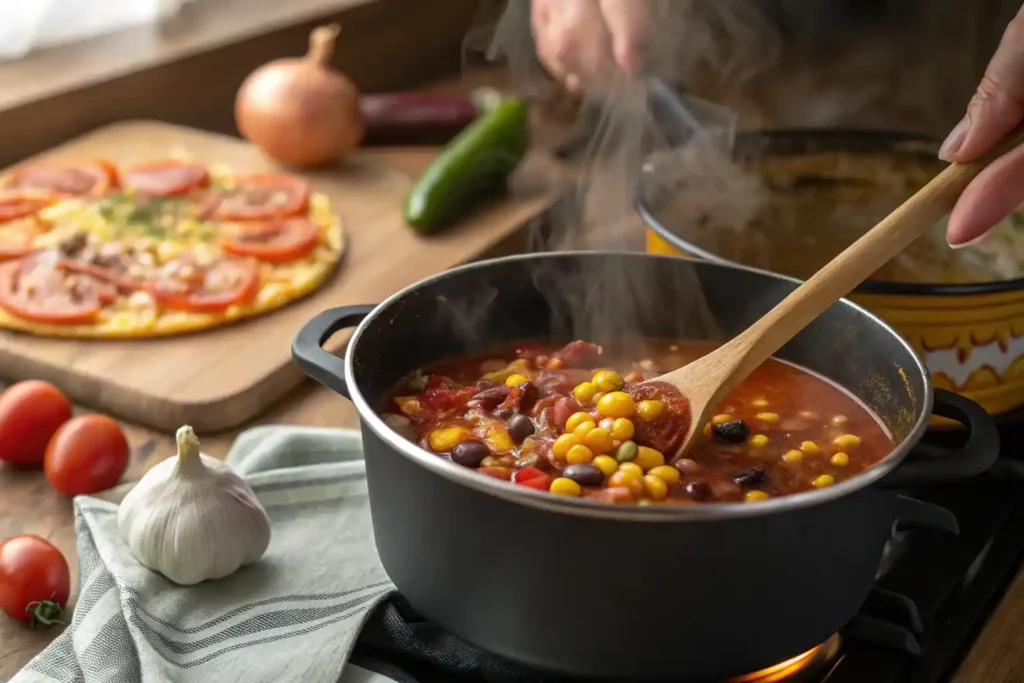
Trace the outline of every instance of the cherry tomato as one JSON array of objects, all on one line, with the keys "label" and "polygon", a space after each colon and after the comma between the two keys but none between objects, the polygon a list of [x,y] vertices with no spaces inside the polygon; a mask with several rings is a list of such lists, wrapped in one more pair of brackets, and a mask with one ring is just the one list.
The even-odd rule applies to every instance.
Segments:
[{"label": "cherry tomato", "polygon": [[0,544],[0,608],[13,619],[44,626],[49,626],[58,623],[68,600],[70,589],[70,574],[67,562],[59,550],[46,540],[34,535],[20,535],[9,538]]},{"label": "cherry tomato", "polygon": [[76,416],[63,424],[51,438],[45,452],[44,471],[49,482],[57,490],[69,496],[94,493],[112,487],[118,483],[128,464],[129,446],[124,433],[117,422],[106,416],[95,414]]},{"label": "cherry tomato", "polygon": [[0,460],[20,465],[42,463],[49,440],[61,425],[72,417],[72,405],[66,396],[55,386],[44,381],[30,380],[14,384],[0,394]]}]

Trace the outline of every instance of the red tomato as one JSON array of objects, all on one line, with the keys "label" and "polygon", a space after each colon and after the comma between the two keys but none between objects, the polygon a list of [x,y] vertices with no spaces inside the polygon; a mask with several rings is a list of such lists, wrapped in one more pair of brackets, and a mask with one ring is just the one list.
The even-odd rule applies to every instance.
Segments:
[{"label": "red tomato", "polygon": [[202,165],[176,160],[166,160],[137,165],[124,171],[121,176],[121,185],[142,195],[166,197],[186,194],[195,188],[201,188],[209,185],[210,179],[207,169]]},{"label": "red tomato", "polygon": [[70,577],[68,565],[60,551],[47,541],[35,535],[19,535],[5,540],[0,546],[0,609],[16,620],[47,626],[58,623],[69,597],[70,587]]},{"label": "red tomato", "polygon": [[72,417],[72,406],[66,396],[52,384],[35,379],[14,384],[0,394],[0,460],[21,465],[42,463],[48,442],[57,429]]},{"label": "red tomato", "polygon": [[248,303],[254,299],[260,288],[259,270],[250,263],[233,259],[226,259],[217,263],[202,273],[202,282],[183,282],[179,280],[167,283],[158,282],[151,286],[150,292],[158,302],[171,309],[194,312],[219,313],[233,305]]},{"label": "red tomato", "polygon": [[105,303],[109,303],[116,294],[109,284],[84,275],[70,282],[63,269],[54,264],[38,262],[25,258],[0,264],[0,306],[15,316],[27,320],[48,324],[87,324],[93,322]]},{"label": "red tomato", "polygon": [[303,180],[290,175],[274,173],[261,173],[235,177],[234,186],[222,199],[215,214],[222,220],[233,221],[263,220],[298,215],[307,209],[309,198],[309,187]]},{"label": "red tomato", "polygon": [[517,471],[512,475],[512,479],[516,484],[541,491],[548,491],[553,480],[551,476],[547,474],[535,467],[527,467]]},{"label": "red tomato", "polygon": [[102,160],[78,162],[42,162],[27,164],[13,170],[8,176],[6,187],[13,189],[50,191],[63,196],[99,196],[105,194],[116,182],[116,169],[111,162]]},{"label": "red tomato", "polygon": [[112,487],[118,483],[128,464],[129,446],[124,433],[116,421],[102,415],[88,414],[75,417],[63,424],[51,438],[45,452],[44,469],[47,479],[55,489],[69,496],[94,493]]},{"label": "red tomato", "polygon": [[270,263],[283,263],[301,258],[313,250],[320,242],[320,232],[317,225],[305,218],[291,218],[261,222],[255,221],[234,226],[234,229],[221,244],[221,248],[228,253],[243,257],[250,256]]},{"label": "red tomato", "polygon": [[57,195],[50,192],[34,190],[9,190],[0,192],[0,222],[5,222],[31,215],[52,204],[58,199]]}]

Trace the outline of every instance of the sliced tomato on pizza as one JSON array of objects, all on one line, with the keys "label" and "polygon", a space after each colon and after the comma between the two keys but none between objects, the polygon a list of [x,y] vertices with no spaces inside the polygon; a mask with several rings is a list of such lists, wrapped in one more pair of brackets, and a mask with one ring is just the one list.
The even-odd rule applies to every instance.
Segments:
[{"label": "sliced tomato on pizza", "polygon": [[227,258],[205,267],[195,266],[189,262],[172,261],[164,265],[158,275],[148,283],[147,289],[158,302],[170,309],[191,312],[219,313],[234,305],[249,303],[256,297],[260,286],[259,272],[256,265],[246,260]]},{"label": "sliced tomato on pizza", "polygon": [[232,187],[224,193],[220,200],[215,214],[217,218],[227,221],[240,221],[263,220],[294,216],[306,211],[308,207],[310,192],[308,184],[299,178],[290,175],[274,173],[262,173],[236,176]]},{"label": "sliced tomato on pizza", "polygon": [[210,181],[210,173],[204,165],[180,160],[168,159],[160,161],[138,164],[121,171],[120,182],[122,186],[140,195],[151,197],[176,197],[186,195],[197,188],[209,187]]},{"label": "sliced tomato on pizza", "polygon": [[260,221],[251,221],[233,224],[227,228],[225,237],[221,242],[222,250],[233,255],[253,258],[272,263],[285,263],[299,259],[311,252],[320,243],[320,231],[317,225],[306,218],[295,217]]},{"label": "sliced tomato on pizza", "polygon": [[66,197],[91,197],[102,196],[117,185],[117,169],[111,162],[104,160],[75,161],[55,160],[34,162],[14,168],[4,178],[3,187],[8,190],[43,191]]},{"label": "sliced tomato on pizza", "polygon": [[112,302],[117,296],[117,290],[111,283],[102,281],[83,273],[70,273],[58,267],[55,256],[45,255],[27,257],[0,264],[0,307],[22,319],[47,324],[88,324],[95,321],[104,304]]}]

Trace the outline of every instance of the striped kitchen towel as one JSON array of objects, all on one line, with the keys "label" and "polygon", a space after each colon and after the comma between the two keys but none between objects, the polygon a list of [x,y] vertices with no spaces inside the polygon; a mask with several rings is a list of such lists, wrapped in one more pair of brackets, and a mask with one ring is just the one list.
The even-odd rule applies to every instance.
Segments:
[{"label": "striped kitchen towel", "polygon": [[190,587],[179,587],[138,564],[117,535],[115,503],[84,495],[75,499],[79,568],[78,598],[69,627],[12,679],[14,683],[182,683],[196,681],[263,683],[423,683],[477,680],[534,683],[542,678],[496,659],[422,620],[394,590],[379,562],[373,542],[359,432],[352,430],[330,430],[293,427],[258,427],[239,435],[227,461],[249,481],[272,520],[272,542],[262,562],[221,580]]}]

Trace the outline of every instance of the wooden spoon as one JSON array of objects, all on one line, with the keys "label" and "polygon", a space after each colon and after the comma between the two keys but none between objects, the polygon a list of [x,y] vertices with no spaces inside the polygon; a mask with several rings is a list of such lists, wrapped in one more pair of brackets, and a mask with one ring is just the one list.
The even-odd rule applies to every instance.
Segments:
[{"label": "wooden spoon", "polygon": [[695,442],[696,437],[721,403],[740,383],[806,326],[914,241],[934,227],[938,221],[947,216],[966,187],[984,168],[1007,152],[1024,143],[1024,126],[1020,126],[980,160],[964,164],[951,164],[930,182],[801,285],[749,328],[718,349],[683,367],[655,378],[650,382],[666,382],[676,387],[689,400],[692,421],[684,441],[670,461],[676,463]]}]

